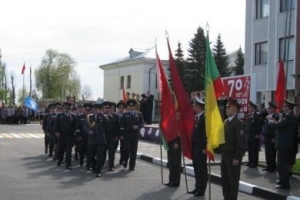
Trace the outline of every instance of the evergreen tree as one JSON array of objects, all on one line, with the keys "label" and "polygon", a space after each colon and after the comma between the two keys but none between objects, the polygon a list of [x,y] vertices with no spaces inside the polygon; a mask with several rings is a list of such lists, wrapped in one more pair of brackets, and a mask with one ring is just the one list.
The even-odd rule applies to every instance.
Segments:
[{"label": "evergreen tree", "polygon": [[185,77],[186,83],[185,88],[188,93],[190,93],[194,91],[199,91],[204,89],[205,64],[206,54],[206,45],[205,41],[204,30],[200,27],[199,27],[196,34],[194,34],[194,38],[189,42],[188,57],[186,64],[185,71]]},{"label": "evergreen tree", "polygon": [[[181,80],[185,86],[186,79],[185,81],[185,64],[184,55],[181,45],[180,41],[179,43],[178,41],[177,48],[175,51],[175,61],[179,75],[180,75]],[[169,80],[170,82],[171,84],[171,80]]]},{"label": "evergreen tree", "polygon": [[242,51],[241,46],[238,50],[237,55],[237,57],[234,62],[235,64],[234,68],[233,66],[233,71],[234,75],[243,75],[244,73],[244,53]]},{"label": "evergreen tree", "polygon": [[213,52],[214,58],[218,69],[221,77],[225,77],[229,76],[231,72],[230,71],[229,66],[228,68],[229,63],[228,59],[229,59],[225,49],[224,46],[223,42],[222,42],[220,34],[219,33],[215,46],[214,44]]}]

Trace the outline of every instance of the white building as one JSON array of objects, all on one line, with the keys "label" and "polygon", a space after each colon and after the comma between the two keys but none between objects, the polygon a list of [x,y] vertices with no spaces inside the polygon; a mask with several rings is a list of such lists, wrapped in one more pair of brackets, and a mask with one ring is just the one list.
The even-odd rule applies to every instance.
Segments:
[{"label": "white building", "polygon": [[[99,66],[104,72],[104,99],[117,102],[123,98],[122,89],[124,85],[126,92],[140,94],[144,94],[150,89],[150,93],[154,95],[155,103],[153,115],[158,115],[155,112],[158,97],[157,92],[157,83],[156,66],[156,62],[155,47],[147,49],[135,49],[131,48],[127,57],[123,58],[111,63]],[[169,52],[166,51],[162,52],[158,52],[166,73],[168,73],[167,69],[169,65],[167,54]]]},{"label": "white building", "polygon": [[[266,105],[270,101],[274,101],[274,92],[276,88],[279,58],[285,59],[285,68],[287,80],[287,86],[288,94],[287,98],[291,100],[298,100],[295,97],[299,96],[300,88],[299,80],[294,78],[292,75],[296,74],[300,74],[300,22],[300,2],[296,0],[246,0],[246,15],[245,60],[245,74],[254,74],[256,78],[257,104]],[[286,53],[284,57],[284,47],[286,49]]]}]

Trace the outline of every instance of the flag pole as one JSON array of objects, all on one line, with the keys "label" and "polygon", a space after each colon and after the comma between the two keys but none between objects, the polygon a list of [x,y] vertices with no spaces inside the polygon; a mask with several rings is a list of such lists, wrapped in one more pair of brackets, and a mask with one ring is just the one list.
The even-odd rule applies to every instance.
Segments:
[{"label": "flag pole", "polygon": [[[209,200],[211,200],[211,162],[209,158],[208,157],[209,162],[208,163],[208,173],[209,171],[208,176],[208,180],[209,196]],[[210,29],[209,24],[207,21],[206,25],[207,39],[209,42],[209,27]]]},{"label": "flag pole", "polygon": [[[162,138],[163,140],[162,132],[160,127],[161,117],[160,117],[158,126],[159,130],[160,138],[160,162],[161,178],[161,184],[164,184],[163,175],[163,163],[162,148]],[[159,91],[157,91],[158,103],[158,104],[160,104],[160,98]],[[157,53],[157,42],[155,38],[155,49]],[[160,105],[159,105],[158,106],[158,113],[160,113]],[[158,82],[158,79],[157,80]]]},{"label": "flag pole", "polygon": [[[159,119],[159,124],[158,124],[160,136],[160,159],[161,163],[160,161],[161,176],[161,184],[165,183],[164,182],[163,177],[163,163],[162,148],[162,138],[163,140],[162,135],[162,133],[160,127],[160,123],[161,119]],[[160,96],[158,91],[158,103],[160,103]],[[160,113],[160,106],[158,106],[158,113]]]},{"label": "flag pole", "polygon": [[[186,170],[185,157],[183,151],[181,151],[182,156],[183,168],[183,172],[185,176],[185,178],[186,192],[190,191],[188,190],[187,175]],[[183,143],[181,135],[181,133],[177,134],[181,137],[180,138],[181,149],[183,149],[184,144]],[[165,32],[165,36],[168,42],[169,38],[169,34],[167,30]],[[176,96],[175,94],[174,96],[177,102]],[[177,116],[177,113],[176,114]]]},{"label": "flag pole", "polygon": [[[183,153],[183,151],[181,151],[183,164],[183,169],[185,178],[186,192],[190,191],[188,189],[187,177],[186,168],[185,157]],[[181,137],[180,136],[181,145],[182,147],[183,143],[181,139]]]},{"label": "flag pole", "polygon": [[23,96],[22,101],[24,101],[24,83],[25,77],[23,72],[23,89],[22,98]]}]

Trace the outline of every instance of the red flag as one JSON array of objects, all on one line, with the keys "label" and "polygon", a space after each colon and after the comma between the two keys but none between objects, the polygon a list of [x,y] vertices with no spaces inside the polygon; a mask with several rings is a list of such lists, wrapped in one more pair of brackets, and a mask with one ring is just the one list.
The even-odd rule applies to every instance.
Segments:
[{"label": "red flag", "polygon": [[25,64],[24,62],[22,69],[21,74],[24,74],[25,70]]},{"label": "red flag", "polygon": [[280,58],[279,62],[279,66],[277,82],[275,94],[275,98],[276,104],[280,111],[284,104],[284,102],[286,91],[286,79],[284,67],[284,63]]},{"label": "red flag", "polygon": [[160,112],[161,118],[160,123],[160,127],[165,140],[168,141],[174,140],[178,135],[176,129],[176,114],[174,102],[165,73],[160,59],[156,49],[157,74],[159,83],[159,90],[161,94],[161,101]]},{"label": "red flag", "polygon": [[122,88],[123,102],[126,103],[127,103],[127,98],[126,94],[125,89],[123,86]]},{"label": "red flag", "polygon": [[169,63],[170,71],[172,82],[172,84],[174,91],[178,104],[178,109],[180,113],[180,120],[182,128],[180,135],[182,146],[182,148],[184,156],[191,159],[191,139],[194,126],[194,116],[193,111],[191,103],[190,105],[189,97],[184,88],[178,72],[174,58],[173,58],[168,38],[167,37],[167,42],[169,53]]}]

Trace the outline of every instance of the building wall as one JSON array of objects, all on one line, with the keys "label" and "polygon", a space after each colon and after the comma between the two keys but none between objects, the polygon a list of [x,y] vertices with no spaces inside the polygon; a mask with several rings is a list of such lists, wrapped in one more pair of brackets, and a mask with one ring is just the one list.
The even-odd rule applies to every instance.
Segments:
[{"label": "building wall", "polygon": [[[143,62],[143,61],[132,64],[119,63],[110,65],[104,69],[104,99],[114,101],[118,101],[122,99],[123,95],[122,87],[120,89],[120,77],[124,75],[124,84],[126,92],[141,94],[145,93],[149,90],[155,97],[156,100],[158,95],[157,96],[156,69],[156,62],[154,58],[152,61]],[[131,75],[131,87],[126,89],[127,79],[127,75]],[[165,69],[169,66],[165,61],[164,64]],[[149,75],[150,72],[150,77]],[[166,71],[167,74],[167,70]]]},{"label": "building wall", "polygon": [[[246,29],[245,38],[245,74],[256,74],[256,91],[263,93],[258,95],[257,103],[264,103],[272,100],[272,91],[274,91],[276,87],[278,69],[279,51],[279,39],[285,36],[286,12],[280,13],[280,0],[270,0],[269,12],[269,16],[264,18],[256,19],[255,12],[256,14],[255,5],[256,0],[246,0],[246,24],[245,31]],[[267,64],[255,65],[255,43],[268,41],[268,51]],[[295,74],[296,65],[294,60],[285,64],[287,81],[287,90],[295,90],[295,80],[291,74]],[[291,30],[290,35],[294,35],[294,38],[297,39],[296,34],[296,15],[299,5],[299,3],[292,12],[291,23]],[[294,51],[298,48],[296,44]],[[297,58],[296,53],[295,55],[295,59]]]}]

